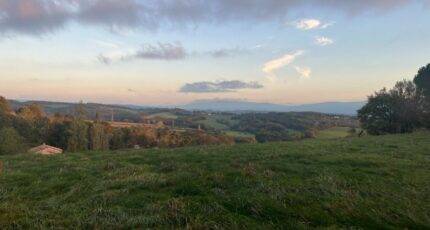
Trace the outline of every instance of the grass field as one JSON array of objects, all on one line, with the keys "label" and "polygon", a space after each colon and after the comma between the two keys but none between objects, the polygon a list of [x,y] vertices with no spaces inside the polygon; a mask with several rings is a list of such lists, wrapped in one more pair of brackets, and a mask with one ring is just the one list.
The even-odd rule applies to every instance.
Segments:
[{"label": "grass field", "polygon": [[320,139],[324,140],[325,139],[329,139],[344,138],[350,135],[349,130],[352,128],[348,127],[334,127],[327,129],[318,131],[316,134],[316,139]]},{"label": "grass field", "polygon": [[232,119],[234,115],[218,114],[213,114],[211,115],[204,118],[206,119],[199,121],[198,122],[198,123],[203,124],[219,131],[224,131],[225,134],[229,136],[236,137],[253,138],[256,136],[252,134],[244,132],[235,131],[231,130],[231,126],[232,126],[238,123],[238,120]]},{"label": "grass field", "polygon": [[238,122],[237,121],[232,119],[233,115],[215,114],[213,114],[209,116],[206,116],[204,120],[198,121],[198,123],[200,123],[212,128],[219,130],[224,130],[222,131],[230,130],[230,128],[228,125],[224,124],[221,122],[219,121],[223,121],[231,124],[233,125]]},{"label": "grass field", "polygon": [[160,149],[117,151],[104,153],[90,152],[47,157],[26,155],[0,156],[4,164],[0,177],[0,229],[212,229],[430,229],[430,132],[417,134],[376,137],[351,138],[336,140],[314,140],[294,142],[247,145],[194,147],[175,149]]},{"label": "grass field", "polygon": [[152,114],[147,116],[146,119],[153,119],[158,118],[169,119],[173,119],[173,120],[178,118],[177,116],[171,113],[167,112],[160,112],[162,113],[158,113]]}]

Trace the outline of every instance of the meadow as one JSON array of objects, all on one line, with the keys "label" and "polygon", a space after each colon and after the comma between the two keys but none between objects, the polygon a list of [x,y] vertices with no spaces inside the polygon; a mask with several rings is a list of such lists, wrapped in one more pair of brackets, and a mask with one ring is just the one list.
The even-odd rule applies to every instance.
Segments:
[{"label": "meadow", "polygon": [[[331,128],[320,130],[316,132],[315,138],[318,139],[332,139],[343,138],[347,137],[351,135],[350,131],[351,129],[351,127],[331,127]],[[357,128],[356,131],[357,132],[353,134],[355,136],[362,130]]]},{"label": "meadow", "polygon": [[227,146],[206,146],[169,149],[152,149],[103,152],[71,153],[48,157],[24,154],[0,156],[3,166],[0,175],[0,229],[202,229],[430,229],[430,132],[420,132],[415,134],[324,140],[312,140]]}]

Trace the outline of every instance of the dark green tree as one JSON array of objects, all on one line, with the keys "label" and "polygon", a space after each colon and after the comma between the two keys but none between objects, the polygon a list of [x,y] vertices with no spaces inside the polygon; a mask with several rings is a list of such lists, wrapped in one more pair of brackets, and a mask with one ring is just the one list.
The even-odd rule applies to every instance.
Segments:
[{"label": "dark green tree", "polygon": [[65,121],[61,122],[56,122],[51,124],[49,128],[49,133],[47,142],[48,144],[59,148],[66,149],[67,149],[68,145],[68,143],[67,128],[70,127],[70,121]]},{"label": "dark green tree", "polygon": [[8,128],[4,128],[0,129],[0,155],[13,154],[22,153],[26,150],[25,142],[24,138],[20,136],[18,132],[14,129],[10,127]]},{"label": "dark green tree", "polygon": [[96,121],[90,125],[89,131],[90,149],[93,150],[104,151],[109,150],[110,136],[108,124],[103,123],[99,121]]},{"label": "dark green tree", "polygon": [[88,150],[89,146],[89,127],[88,123],[84,120],[85,118],[85,107],[82,101],[81,101],[76,108],[75,115],[69,123],[67,123],[66,135],[67,137],[67,150],[71,152],[75,152],[84,151]]},{"label": "dark green tree", "polygon": [[70,122],[66,131],[67,139],[67,150],[71,152],[75,152],[84,151],[88,150],[88,126],[87,124],[84,120],[76,118],[74,120]]},{"label": "dark green tree", "polygon": [[414,79],[414,83],[416,84],[419,91],[423,93],[425,102],[423,104],[423,112],[421,118],[420,118],[422,122],[426,127],[430,129],[430,63],[426,66],[421,68],[418,72]]},{"label": "dark green tree", "polygon": [[400,82],[397,82],[394,88],[388,91],[383,89],[368,98],[368,103],[363,108],[358,111],[358,117],[363,128],[371,135],[379,135],[391,133],[404,133],[411,132],[416,128],[421,126],[420,116],[423,113],[422,106],[423,101],[422,96],[416,88],[415,83],[405,80]]},{"label": "dark green tree", "polygon": [[414,79],[414,82],[419,90],[423,92],[426,97],[428,97],[429,100],[430,98],[430,64],[429,64],[426,66],[421,68],[418,72]]}]

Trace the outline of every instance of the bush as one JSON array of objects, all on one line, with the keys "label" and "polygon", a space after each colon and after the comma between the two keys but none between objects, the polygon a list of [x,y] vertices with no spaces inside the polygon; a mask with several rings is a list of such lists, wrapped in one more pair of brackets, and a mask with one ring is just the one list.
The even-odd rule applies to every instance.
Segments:
[{"label": "bush", "polygon": [[18,133],[15,129],[11,128],[4,128],[0,130],[0,155],[14,154],[19,153],[25,151],[25,149],[24,138],[18,134]]}]

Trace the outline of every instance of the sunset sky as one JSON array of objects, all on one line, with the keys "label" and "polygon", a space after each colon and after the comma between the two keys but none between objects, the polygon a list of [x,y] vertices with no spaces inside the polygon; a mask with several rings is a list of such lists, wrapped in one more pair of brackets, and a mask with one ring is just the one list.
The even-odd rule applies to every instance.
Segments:
[{"label": "sunset sky", "polygon": [[362,101],[371,93],[383,87],[392,87],[397,80],[412,78],[420,67],[430,62],[430,0],[367,0],[357,1],[335,0],[116,0],[0,0],[0,95],[14,99],[27,99],[76,102],[77,101],[147,105],[163,105],[184,104],[197,99],[233,99],[284,104],[295,104],[334,101]]}]

